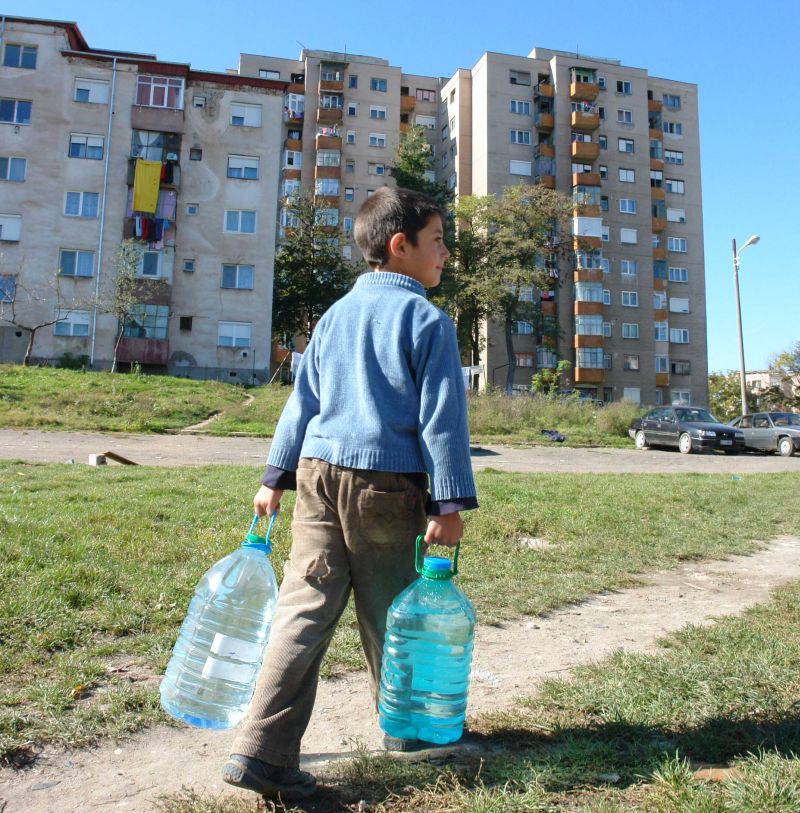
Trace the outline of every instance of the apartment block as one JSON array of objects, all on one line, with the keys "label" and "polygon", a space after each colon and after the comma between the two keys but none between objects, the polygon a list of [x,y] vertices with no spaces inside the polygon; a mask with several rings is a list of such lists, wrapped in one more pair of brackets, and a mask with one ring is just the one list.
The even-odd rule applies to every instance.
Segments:
[{"label": "apartment block", "polygon": [[[253,77],[198,71],[186,65],[160,61],[153,55],[91,49],[73,23],[6,17],[1,46],[0,181],[0,291],[6,316],[14,299],[17,325],[0,324],[0,360],[20,361],[29,337],[18,325],[51,323],[38,331],[33,356],[50,360],[68,354],[88,357],[96,369],[110,366],[119,319],[94,303],[113,289],[119,251],[124,240],[135,247],[141,284],[154,281],[125,321],[117,355],[119,362],[140,364],[144,369],[246,382],[267,377],[270,365],[272,283],[283,106],[287,83]],[[150,201],[134,200],[138,170],[149,170]]]}]

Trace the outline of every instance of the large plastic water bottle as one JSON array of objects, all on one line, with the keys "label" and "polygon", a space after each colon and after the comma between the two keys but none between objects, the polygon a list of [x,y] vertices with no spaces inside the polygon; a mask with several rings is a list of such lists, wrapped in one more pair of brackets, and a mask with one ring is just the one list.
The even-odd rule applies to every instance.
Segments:
[{"label": "large plastic water bottle", "polygon": [[161,706],[173,717],[195,727],[215,729],[230,729],[243,719],[252,697],[271,627],[278,591],[275,575],[268,558],[271,548],[269,537],[276,514],[272,514],[265,537],[253,532],[259,517],[255,516],[248,533],[240,548],[217,562],[202,577],[196,588],[160,687]]},{"label": "large plastic water bottle", "polygon": [[465,717],[475,622],[474,607],[451,579],[457,573],[458,545],[452,562],[447,558],[426,556],[420,567],[420,546],[424,536],[416,539],[416,568],[420,577],[396,597],[388,612],[378,703],[380,727],[390,737],[440,744],[453,743],[461,737]]}]

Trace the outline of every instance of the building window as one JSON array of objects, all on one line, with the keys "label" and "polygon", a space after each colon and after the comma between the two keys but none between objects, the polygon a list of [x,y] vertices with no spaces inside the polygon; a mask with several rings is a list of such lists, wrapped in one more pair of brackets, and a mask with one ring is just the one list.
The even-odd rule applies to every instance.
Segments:
[{"label": "building window", "polygon": [[671,401],[673,405],[686,406],[691,406],[692,401],[691,396],[691,390],[671,390]]},{"label": "building window", "polygon": [[343,99],[341,95],[337,94],[321,94],[319,105],[321,109],[341,109],[343,105]]},{"label": "building window", "polygon": [[602,302],[604,298],[604,293],[601,287],[600,283],[580,282],[574,284],[574,299],[578,302]]},{"label": "building window", "polygon": [[683,283],[688,283],[688,269],[683,267],[668,267],[668,279],[670,282]]},{"label": "building window", "polygon": [[136,104],[142,106],[175,109],[183,109],[183,79],[158,76],[137,76]]},{"label": "building window", "polygon": [[553,350],[543,347],[538,347],[536,353],[537,366],[540,368],[555,368],[557,364],[557,355]]},{"label": "building window", "polygon": [[528,161],[510,160],[509,165],[509,171],[511,175],[532,176],[532,162]]},{"label": "building window", "polygon": [[317,195],[334,197],[339,195],[339,179],[333,178],[318,178],[315,182],[315,194]]},{"label": "building window", "polygon": [[683,253],[687,253],[687,242],[686,238],[671,237],[667,236],[667,250],[671,252]]},{"label": "building window", "polygon": [[436,116],[422,115],[417,114],[415,118],[416,125],[422,127],[426,129],[436,129]]},{"label": "building window", "polygon": [[597,84],[599,89],[601,90],[605,90],[607,89],[606,78],[603,76],[597,76]]},{"label": "building window", "polygon": [[683,151],[664,149],[663,159],[665,163],[677,165],[683,165],[684,161],[684,156]]},{"label": "building window", "polygon": [[183,260],[182,269],[184,273],[195,273],[195,262],[196,262],[194,258],[187,258]]},{"label": "building window", "polygon": [[531,141],[531,134],[529,130],[510,130],[510,142],[513,144],[530,145]]},{"label": "building window", "polygon": [[230,125],[234,126],[257,127],[262,127],[262,110],[261,105],[238,103],[232,103],[230,111]]},{"label": "building window", "polygon": [[638,323],[622,323],[622,339],[639,339],[639,327]]},{"label": "building window", "polygon": [[109,99],[109,82],[106,81],[76,78],[74,88],[74,94],[73,98],[76,102],[96,104],[107,104]]},{"label": "building window", "polygon": [[580,315],[575,317],[575,335],[590,335],[601,336],[603,331],[603,321],[601,315]]},{"label": "building window", "polygon": [[22,219],[21,215],[0,213],[0,241],[9,242],[16,242],[20,240],[21,232]]},{"label": "building window", "polygon": [[259,176],[259,168],[260,158],[252,156],[229,155],[227,165],[227,178],[257,180]]},{"label": "building window", "polygon": [[441,134],[441,140],[445,140],[448,138],[449,134],[449,127],[447,124],[442,127]]},{"label": "building window", "polygon": [[[518,293],[518,301],[525,302],[534,302],[534,290],[532,286],[520,286]],[[513,294],[513,288],[512,291]]]},{"label": "building window", "polygon": [[618,80],[616,83],[616,89],[618,94],[628,95],[632,95],[632,84],[630,81]]},{"label": "building window", "polygon": [[131,144],[131,157],[151,161],[162,161],[164,152],[165,138],[163,133],[153,131],[137,130],[133,130]]},{"label": "building window", "polygon": [[351,130],[346,131],[346,136],[345,143],[351,145],[356,144],[356,132]]},{"label": "building window", "polygon": [[386,120],[387,110],[386,106],[381,106],[371,105],[370,110],[369,116],[371,119],[375,119]]},{"label": "building window", "polygon": [[668,322],[654,322],[654,340],[664,342],[668,340]]},{"label": "building window", "polygon": [[628,228],[620,228],[620,242],[627,245],[636,244],[637,242],[637,230]]},{"label": "building window", "polygon": [[609,200],[608,196],[600,196],[600,208],[601,212],[609,212]]},{"label": "building window", "polygon": [[224,216],[224,232],[231,233],[256,234],[256,212],[252,210],[226,210]]},{"label": "building window", "polygon": [[[283,168],[287,168],[300,169],[302,165],[302,154],[300,151],[288,150],[284,150],[284,159]],[[232,176],[236,178],[241,176]]]},{"label": "building window", "polygon": [[355,169],[355,160],[346,160],[345,165],[345,172],[349,174],[354,173]]},{"label": "building window", "polygon": [[665,182],[666,191],[675,194],[685,194],[685,186],[684,181],[675,179],[671,179],[667,178]]},{"label": "building window", "polygon": [[387,80],[383,78],[377,78],[373,77],[370,81],[370,89],[373,91],[383,92],[387,92]]},{"label": "building window", "polygon": [[669,339],[670,343],[682,343],[688,344],[690,340],[689,330],[687,329],[670,328],[669,333],[670,338]]},{"label": "building window", "polygon": [[617,109],[617,123],[627,125],[633,125],[633,114],[631,110]]},{"label": "building window", "polygon": [[576,367],[581,368],[604,369],[604,354],[602,348],[576,348]]},{"label": "building window", "polygon": [[354,74],[348,74],[348,88],[353,89],[357,89],[358,85],[358,76]]},{"label": "building window", "polygon": [[284,179],[282,186],[282,197],[287,198],[291,198],[300,192],[301,184],[299,179]]},{"label": "building window", "polygon": [[670,373],[676,375],[690,375],[691,371],[691,363],[687,360],[672,360],[670,363]]},{"label": "building window", "polygon": [[61,250],[59,254],[59,273],[64,276],[81,277],[93,277],[94,255],[94,251],[70,250]]},{"label": "building window", "polygon": [[337,226],[339,221],[339,210],[335,208],[323,208],[316,211],[316,221],[318,225],[325,226]]},{"label": "building window", "polygon": [[607,338],[612,337],[612,326],[611,322],[605,321],[602,324],[602,335]]},{"label": "building window", "polygon": [[623,356],[623,369],[627,371],[639,371],[639,355],[625,354]]},{"label": "building window", "polygon": [[532,323],[524,321],[516,321],[512,323],[512,334],[525,335],[529,335],[533,333],[533,327]]},{"label": "building window", "polygon": [[603,135],[598,135],[598,142],[600,150],[607,150],[607,136]]},{"label": "building window", "polygon": [[348,216],[342,218],[342,229],[344,233],[348,233],[352,232],[353,224],[353,218]]},{"label": "building window", "polygon": [[104,141],[104,137],[100,136],[77,133],[70,134],[69,150],[68,155],[72,158],[103,160]]},{"label": "building window", "polygon": [[0,98],[0,122],[11,124],[29,125],[31,121],[32,102],[6,98]]},{"label": "building window", "polygon": [[650,182],[651,188],[661,188],[663,185],[663,172],[658,170],[650,170]]},{"label": "building window", "polygon": [[203,152],[201,148],[190,148],[189,155],[189,159],[192,161],[198,161],[202,160]]},{"label": "building window", "polygon": [[635,199],[622,198],[619,201],[619,209],[620,213],[636,214],[637,210],[637,205]]},{"label": "building window", "polygon": [[610,242],[610,227],[603,225],[601,228],[601,240],[604,242]]},{"label": "building window", "polygon": [[664,134],[669,136],[678,137],[682,137],[682,123],[676,122],[672,122],[664,121],[662,124]]},{"label": "building window", "polygon": [[600,266],[602,270],[604,275],[610,273],[610,258],[600,258]]},{"label": "building window", "polygon": [[621,302],[624,307],[639,307],[638,292],[634,291],[621,291]]},{"label": "building window", "polygon": [[15,301],[16,285],[16,275],[0,275],[0,303],[9,303]]},{"label": "building window", "polygon": [[90,311],[76,310],[59,310],[56,314],[58,320],[53,324],[53,335],[63,337],[84,337],[89,335],[90,315]]},{"label": "building window", "polygon": [[90,218],[96,218],[98,213],[99,194],[91,192],[68,191],[65,196],[64,215],[73,217]]},{"label": "building window", "polygon": [[618,151],[625,153],[634,153],[634,140],[626,138],[618,138]]},{"label": "building window", "polygon": [[417,101],[428,102],[436,102],[436,93],[434,90],[422,89],[418,88],[416,91],[416,97]]},{"label": "building window", "polygon": [[685,209],[679,208],[667,208],[666,213],[668,222],[682,223],[686,223],[686,216]]},{"label": "building window", "polygon": [[386,138],[385,134],[379,133],[369,133],[369,145],[376,147],[386,147]]},{"label": "building window", "polygon": [[664,93],[662,97],[663,105],[667,108],[671,110],[681,110],[681,99],[680,95]]},{"label": "building window", "polygon": [[374,163],[370,162],[368,165],[368,174],[373,175],[385,175],[385,165],[381,163]]},{"label": "building window", "polygon": [[205,108],[207,99],[205,95],[194,95],[192,101],[192,107],[200,109]]},{"label": "building window", "polygon": [[605,121],[606,117],[606,113],[605,108],[606,107],[600,106],[598,108],[598,114],[599,118],[601,121]]},{"label": "building window", "polygon": [[192,326],[193,316],[179,316],[179,330],[185,332],[191,332]]},{"label": "building window", "polygon": [[653,308],[656,310],[660,310],[666,308],[667,297],[665,291],[654,291],[653,296]]},{"label": "building window", "polygon": [[571,165],[572,174],[578,174],[589,173],[593,170],[591,164],[578,163],[574,162]]},{"label": "building window", "polygon": [[217,345],[221,347],[226,347],[249,348],[251,345],[251,323],[239,322],[226,322],[220,321],[218,324],[218,332]]},{"label": "building window", "polygon": [[668,372],[668,358],[666,355],[658,354],[654,356],[655,362],[655,373],[664,373]]},{"label": "building window", "polygon": [[620,270],[622,275],[635,276],[638,274],[638,261],[626,259],[622,259],[620,262]]},{"label": "building window", "polygon": [[349,102],[347,106],[347,115],[353,117],[357,115],[357,103],[353,102]]},{"label": "building window", "polygon": [[623,168],[618,169],[618,177],[621,182],[630,183],[635,183],[635,170],[631,169]]},{"label": "building window", "polygon": [[345,187],[344,194],[345,201],[350,202],[354,200],[354,187]]},{"label": "building window", "polygon": [[26,178],[27,159],[16,157],[4,157],[0,156],[0,181],[24,182]]},{"label": "building window", "polygon": [[534,367],[534,354],[530,353],[515,353],[515,365],[518,367]]},{"label": "building window", "polygon": [[317,166],[322,166],[335,167],[340,166],[341,160],[341,153],[337,150],[331,150],[323,149],[317,151],[316,162]]},{"label": "building window", "polygon": [[678,297],[670,297],[669,302],[669,308],[670,312],[679,313],[689,313],[690,311],[688,298]]},{"label": "building window", "polygon": [[133,338],[160,339],[166,339],[168,334],[169,306],[165,305],[143,304],[136,304],[132,309],[123,326],[123,336]]},{"label": "building window", "polygon": [[3,65],[7,67],[30,69],[36,69],[37,51],[37,47],[32,45],[25,45],[9,43],[5,46],[3,61]]},{"label": "building window", "polygon": [[524,100],[516,100],[512,99],[510,102],[510,112],[515,114],[531,116],[531,102]]},{"label": "building window", "polygon": [[264,69],[259,69],[259,78],[265,79],[276,80],[280,80],[280,72],[276,70]]},{"label": "building window", "polygon": [[604,306],[611,306],[611,293],[610,289],[602,289],[602,302]]},{"label": "building window", "polygon": [[531,85],[531,73],[527,71],[509,70],[509,78],[510,84],[527,86]]},{"label": "building window", "polygon": [[253,290],[254,266],[250,265],[236,264],[223,264],[221,278],[221,288],[226,289]]},{"label": "building window", "polygon": [[607,179],[608,177],[608,169],[607,165],[599,165],[599,174],[601,179]]},{"label": "building window", "polygon": [[623,400],[631,403],[638,404],[641,402],[640,388],[636,387],[623,387]]}]

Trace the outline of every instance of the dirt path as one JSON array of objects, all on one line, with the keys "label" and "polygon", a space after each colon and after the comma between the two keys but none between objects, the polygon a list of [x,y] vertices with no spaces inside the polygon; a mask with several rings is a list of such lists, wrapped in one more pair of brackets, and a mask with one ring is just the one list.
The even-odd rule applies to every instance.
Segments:
[{"label": "dirt path", "polygon": [[[800,578],[800,538],[780,537],[752,556],[741,556],[722,561],[686,564],[674,570],[650,574],[643,587],[600,596],[543,617],[529,618],[495,627],[478,627],[470,693],[470,715],[510,705],[517,695],[531,693],[540,681],[620,649],[632,652],[655,649],[655,638],[687,624],[709,623],[715,616],[740,613],[744,608],[766,601],[772,588]],[[123,811],[127,813],[153,813],[157,796],[178,792],[183,786],[206,792],[238,793],[218,779],[233,733],[206,733],[163,725],[121,742],[69,753],[47,749],[33,767],[17,772],[7,769],[0,771],[0,812],[5,813],[73,813]],[[304,742],[304,766],[320,769],[331,759],[347,756],[354,740],[373,748],[379,747],[379,733],[371,718],[369,696],[363,673],[321,683],[314,715]]]}]

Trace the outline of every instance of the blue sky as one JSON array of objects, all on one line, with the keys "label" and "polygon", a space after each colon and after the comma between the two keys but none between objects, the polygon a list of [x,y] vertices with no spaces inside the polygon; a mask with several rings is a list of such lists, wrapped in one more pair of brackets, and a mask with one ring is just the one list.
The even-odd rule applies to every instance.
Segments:
[{"label": "blue sky", "polygon": [[394,3],[355,1],[340,3],[312,1],[211,3],[206,0],[138,3],[38,0],[6,0],[4,13],[77,22],[90,46],[153,53],[161,59],[191,63],[195,68],[213,70],[237,67],[240,51],[296,58],[302,46],[380,56],[412,73],[450,76],[457,67],[471,67],[485,50],[523,54],[538,46],[618,59],[624,64],[647,69],[651,74],[699,84],[707,298],[709,366],[711,370],[739,369],[730,239],[742,244],[752,233],[760,234],[761,242],[742,253],[740,279],[747,368],[756,369],[799,340],[800,254],[788,249],[798,224],[800,189],[800,101],[791,95],[798,82],[800,5],[792,0],[764,0],[759,4],[737,0],[673,0],[668,4],[650,4],[640,0],[607,0],[597,5],[535,0],[521,2],[463,0],[458,8],[416,0]]}]

